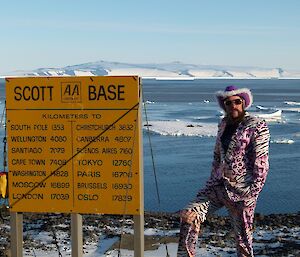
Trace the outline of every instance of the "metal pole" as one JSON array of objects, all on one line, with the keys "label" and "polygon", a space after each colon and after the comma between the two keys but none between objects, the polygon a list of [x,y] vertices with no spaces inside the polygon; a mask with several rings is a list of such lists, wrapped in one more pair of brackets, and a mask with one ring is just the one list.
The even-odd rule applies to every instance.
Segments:
[{"label": "metal pole", "polygon": [[10,216],[11,234],[11,247],[10,245],[11,251],[11,256],[14,257],[23,257],[23,214],[21,213],[14,212],[10,212]]},{"label": "metal pole", "polygon": [[82,222],[82,215],[75,213],[71,213],[71,235],[72,253],[72,257],[82,257],[83,255],[83,241]]}]

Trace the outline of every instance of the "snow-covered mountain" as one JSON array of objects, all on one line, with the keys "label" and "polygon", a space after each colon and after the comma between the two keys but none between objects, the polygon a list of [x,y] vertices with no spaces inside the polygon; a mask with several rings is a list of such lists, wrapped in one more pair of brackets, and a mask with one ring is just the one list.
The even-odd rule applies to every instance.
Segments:
[{"label": "snow-covered mountain", "polygon": [[262,78],[266,79],[271,78],[300,78],[300,71],[284,70],[280,68],[239,67],[229,66],[198,65],[192,64],[187,64],[179,62],[162,63],[158,64],[135,64],[103,61],[99,61],[58,68],[41,68],[30,71],[18,71],[7,74],[3,74],[2,77],[7,76],[83,76],[106,75],[138,75],[144,78],[169,79],[189,79],[212,78],[241,78],[249,79]]}]

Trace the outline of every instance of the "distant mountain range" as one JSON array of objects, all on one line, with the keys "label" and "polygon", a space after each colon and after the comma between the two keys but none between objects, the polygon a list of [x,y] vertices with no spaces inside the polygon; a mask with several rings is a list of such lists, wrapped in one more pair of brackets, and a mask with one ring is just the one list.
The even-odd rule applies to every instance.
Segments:
[{"label": "distant mountain range", "polygon": [[300,78],[300,70],[285,70],[281,68],[270,68],[248,67],[220,66],[187,64],[179,62],[175,62],[155,64],[137,64],[103,61],[98,61],[96,62],[92,62],[58,68],[41,68],[30,71],[18,71],[7,74],[4,74],[0,77],[11,76],[80,76],[127,75],[138,75],[144,78],[159,79],[190,79],[213,78],[226,78],[249,79],[295,78]]}]

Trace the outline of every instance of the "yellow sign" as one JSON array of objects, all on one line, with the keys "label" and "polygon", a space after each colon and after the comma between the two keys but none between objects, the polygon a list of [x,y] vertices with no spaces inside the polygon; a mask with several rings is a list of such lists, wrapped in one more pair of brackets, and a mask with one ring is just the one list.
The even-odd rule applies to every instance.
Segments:
[{"label": "yellow sign", "polygon": [[9,198],[12,212],[61,212],[119,214],[138,214],[143,210],[141,186],[143,176],[142,172],[141,145],[141,123],[139,87],[139,78],[134,75],[124,77],[54,77],[10,78],[6,79],[6,90],[9,178]]}]

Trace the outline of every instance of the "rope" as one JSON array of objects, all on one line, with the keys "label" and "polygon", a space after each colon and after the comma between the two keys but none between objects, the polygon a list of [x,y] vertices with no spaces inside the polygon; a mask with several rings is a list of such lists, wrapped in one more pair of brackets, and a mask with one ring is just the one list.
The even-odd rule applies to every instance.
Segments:
[{"label": "rope", "polygon": [[[156,169],[155,165],[153,149],[150,135],[149,124],[147,113],[146,102],[143,102],[144,106],[144,110],[146,122],[147,131],[148,139],[150,150],[152,165],[155,180],[156,190],[157,198],[158,200],[159,210],[161,210],[161,204],[159,191],[158,184]],[[144,100],[144,95],[143,98]]]},{"label": "rope", "polygon": [[[126,201],[124,202],[124,206],[122,218],[122,223],[121,228],[119,245],[118,252],[118,257],[121,257],[121,248],[122,236],[124,232],[125,222],[125,216],[127,205],[127,199],[129,188],[128,186],[130,182],[132,176],[129,175],[132,174],[132,165],[129,168],[129,173],[127,181],[126,196]],[[138,118],[139,109],[138,108],[135,120],[136,121],[135,124],[134,128],[133,141],[131,149],[134,149],[137,128]],[[131,156],[131,162],[132,164],[134,154],[134,151],[132,151]]]},{"label": "rope", "polygon": [[5,122],[4,128],[5,126],[5,131],[3,139],[3,143],[4,147],[3,152],[3,171],[6,172],[7,162],[7,153],[6,149],[7,139],[6,134],[7,136],[6,120],[6,102],[5,100],[5,105],[3,111],[1,119],[1,123],[3,126],[3,118]]},{"label": "rope", "polygon": [[[3,204],[3,206],[4,204],[7,209],[9,205],[8,200],[8,175],[6,174],[7,160],[7,134],[6,117],[6,100],[5,103],[2,114],[1,121],[1,125],[5,124],[4,125],[5,131],[4,129],[3,146],[3,172],[5,172],[6,180],[6,190]],[[0,218],[3,219],[2,216],[2,211],[0,208]],[[1,199],[2,197],[2,196],[0,197]]]},{"label": "rope", "polygon": [[[52,237],[54,241],[54,244],[57,250],[58,254],[59,257],[63,257],[62,253],[61,253],[57,238],[57,236],[53,225],[54,225],[48,212],[46,215],[46,219],[45,219],[50,228],[50,230],[52,233]],[[33,233],[30,233],[30,229],[26,230],[26,229],[28,226],[28,225],[24,227],[23,230],[27,232],[27,235],[31,236],[33,239]],[[34,257],[36,257],[36,254],[33,246],[29,245],[29,248],[33,254]]]},{"label": "rope", "polygon": [[57,238],[54,227],[53,228],[53,224],[50,216],[49,213],[47,214],[48,218],[49,224],[51,228],[52,236],[54,240],[54,243],[56,247],[58,254],[59,257],[63,257],[61,251],[60,253],[60,248],[58,243]]},{"label": "rope", "polygon": [[[156,191],[158,202],[158,208],[161,215],[161,220],[163,220],[163,217],[161,209],[161,203],[159,189],[157,177],[156,169],[155,165],[153,149],[151,139],[149,125],[148,117],[147,112],[146,102],[144,101],[145,97],[144,99],[143,89],[142,91],[143,101],[145,117],[146,121],[147,132],[149,145],[150,149],[151,158],[152,162],[152,166],[155,180]],[[164,242],[166,250],[166,257],[170,257],[166,240],[164,240]],[[142,89],[142,84],[141,87]]]},{"label": "rope", "polygon": [[35,252],[33,248],[32,250],[34,257],[37,257]]},{"label": "rope", "polygon": [[[27,240],[24,241],[25,244],[25,241],[29,241],[34,238],[33,232],[30,232],[30,229],[29,224],[31,223],[27,223],[27,225],[25,221],[24,223],[23,230],[24,234],[26,231],[26,236]],[[36,253],[33,246],[30,244],[29,243],[28,247],[31,252],[32,252],[33,256],[33,257],[37,257]],[[32,230],[34,230],[33,228]]]},{"label": "rope", "polygon": [[1,118],[1,123],[0,123],[2,127],[3,125],[3,119],[5,114],[6,104],[6,100],[5,102],[5,106],[4,106]]}]

